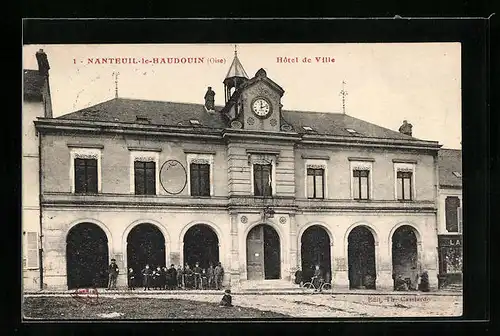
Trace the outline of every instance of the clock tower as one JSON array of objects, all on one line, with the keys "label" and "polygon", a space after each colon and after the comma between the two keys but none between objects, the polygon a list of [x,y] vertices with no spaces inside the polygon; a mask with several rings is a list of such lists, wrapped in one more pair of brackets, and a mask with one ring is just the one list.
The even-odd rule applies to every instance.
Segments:
[{"label": "clock tower", "polygon": [[253,130],[258,131],[265,131],[280,132],[282,121],[281,114],[281,98],[285,91],[277,84],[267,77],[267,73],[263,68],[259,69],[253,78],[249,79],[235,52],[235,56],[224,82],[226,94],[226,104],[222,112],[228,121],[228,127],[232,128]]}]

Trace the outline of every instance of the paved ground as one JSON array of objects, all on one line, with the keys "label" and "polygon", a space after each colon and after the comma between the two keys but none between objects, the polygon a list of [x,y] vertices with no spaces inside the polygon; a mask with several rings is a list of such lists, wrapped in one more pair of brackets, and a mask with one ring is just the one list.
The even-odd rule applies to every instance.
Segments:
[{"label": "paved ground", "polygon": [[180,319],[256,319],[285,318],[289,316],[270,311],[263,311],[255,308],[235,307],[219,307],[219,303],[202,302],[189,300],[171,299],[156,299],[129,297],[125,298],[101,297],[95,301],[78,300],[72,297],[26,297],[24,303],[23,312],[26,319],[45,320],[91,320],[110,319],[114,320],[129,319],[147,319],[151,320]]},{"label": "paved ground", "polygon": [[[263,311],[269,311],[296,317],[318,318],[323,317],[421,317],[444,316],[462,316],[462,295],[443,295],[416,293],[403,295],[381,294],[376,295],[358,294],[323,294],[297,295],[291,294],[283,295],[275,294],[269,295],[249,294],[243,295],[233,294],[233,304],[238,307],[253,308]],[[221,300],[221,295],[185,293],[171,294],[152,294],[141,293],[140,297],[144,300],[175,299],[198,301],[217,304]],[[134,294],[114,294],[102,293],[99,298],[133,298],[139,296]]]}]

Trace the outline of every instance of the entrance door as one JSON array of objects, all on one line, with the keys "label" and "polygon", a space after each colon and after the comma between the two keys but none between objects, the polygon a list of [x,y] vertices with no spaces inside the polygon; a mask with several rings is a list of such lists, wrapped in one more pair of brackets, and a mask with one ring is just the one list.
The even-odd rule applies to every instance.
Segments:
[{"label": "entrance door", "polygon": [[264,225],[258,225],[251,230],[248,235],[247,240],[247,280],[260,280],[264,279]]},{"label": "entrance door", "polygon": [[253,228],[249,233],[247,237],[247,279],[250,280],[276,279],[280,279],[281,274],[280,240],[276,231],[272,227],[262,224]]}]

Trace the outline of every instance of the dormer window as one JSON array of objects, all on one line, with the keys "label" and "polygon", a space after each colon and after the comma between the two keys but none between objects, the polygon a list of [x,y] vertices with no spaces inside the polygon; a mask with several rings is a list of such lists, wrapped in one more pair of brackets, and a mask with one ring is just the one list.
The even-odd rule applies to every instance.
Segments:
[{"label": "dormer window", "polygon": [[191,119],[190,121],[191,125],[200,125],[200,124],[199,120],[195,119]]},{"label": "dormer window", "polygon": [[306,131],[313,131],[313,129],[309,126],[302,126],[302,128]]},{"label": "dormer window", "polygon": [[150,123],[150,119],[148,117],[142,116],[136,116],[136,121],[140,123]]},{"label": "dormer window", "polygon": [[346,131],[350,133],[351,134],[357,134],[359,133],[355,130],[350,128],[346,128]]},{"label": "dormer window", "polygon": [[461,178],[462,176],[463,175],[459,172],[455,172],[457,171],[453,172],[453,175],[458,178]]}]

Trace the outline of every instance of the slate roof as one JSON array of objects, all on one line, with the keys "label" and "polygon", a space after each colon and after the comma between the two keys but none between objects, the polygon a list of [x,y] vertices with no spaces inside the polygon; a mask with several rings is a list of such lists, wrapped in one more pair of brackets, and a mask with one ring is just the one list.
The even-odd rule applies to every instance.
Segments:
[{"label": "slate roof", "polygon": [[230,67],[228,72],[225,78],[239,77],[248,78],[248,76],[243,67],[236,54],[235,55],[235,56]]},{"label": "slate roof", "polygon": [[24,99],[31,100],[42,100],[42,90],[44,83],[44,77],[40,75],[38,70],[26,69],[28,70],[24,70],[23,79],[23,83]]},{"label": "slate roof", "polygon": [[[219,111],[224,107],[216,106],[215,112],[209,113],[202,104],[185,103],[119,98],[115,98],[110,100],[75,112],[60,116],[57,119],[134,123],[140,123],[137,118],[147,117],[151,125],[176,126],[191,126],[190,119],[197,119],[202,127],[217,129],[226,129],[227,122]],[[327,113],[283,110],[282,116],[283,120],[293,127],[294,131],[301,134],[307,133],[340,136],[359,136],[385,139],[406,140],[419,140],[401,133],[340,113]],[[311,126],[313,132],[304,130],[302,126]],[[356,133],[351,133],[346,129],[354,129]]]},{"label": "slate roof", "polygon": [[462,174],[462,151],[455,149],[440,149],[438,153],[439,183],[441,187],[453,187],[457,188],[462,187],[462,177],[458,177],[454,175],[454,171]]},{"label": "slate roof", "polygon": [[[306,133],[313,134],[322,134],[340,136],[359,136],[385,139],[408,140],[417,140],[417,139],[390,129],[385,128],[345,114],[339,113],[326,113],[298,111],[283,111],[283,119],[294,127],[295,131],[302,134]],[[312,131],[306,131],[302,126],[308,126],[312,128]],[[357,131],[354,133],[349,132],[347,129]]]}]

